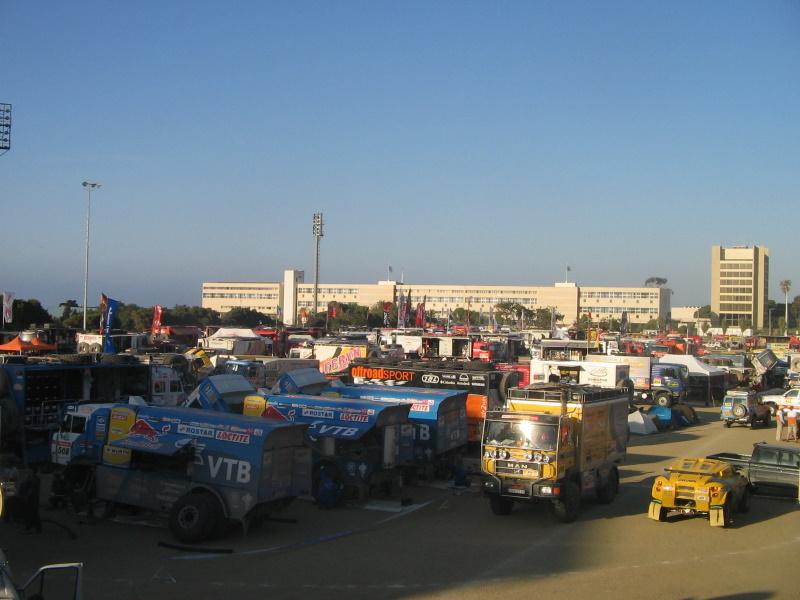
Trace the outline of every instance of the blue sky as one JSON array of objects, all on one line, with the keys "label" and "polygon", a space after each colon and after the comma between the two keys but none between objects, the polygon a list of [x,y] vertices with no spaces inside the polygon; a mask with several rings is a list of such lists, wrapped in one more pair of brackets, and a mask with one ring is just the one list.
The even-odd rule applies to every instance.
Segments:
[{"label": "blue sky", "polygon": [[90,299],[104,292],[127,303],[199,304],[202,280],[278,280],[285,268],[302,268],[313,279],[312,212],[323,211],[326,223],[321,266],[322,282],[369,283],[385,278],[387,262],[414,283],[553,284],[572,264],[572,278],[585,285],[639,285],[651,275],[666,277],[674,290],[673,305],[708,303],[711,245],[763,244],[771,249],[771,297],[781,301],[778,280],[790,278],[800,294],[797,223],[800,168],[800,7],[799,2],[235,2],[0,2],[2,66],[0,101],[13,103],[12,150],[0,157],[1,256],[0,287],[50,304],[82,296],[86,179],[104,184],[93,196]]}]

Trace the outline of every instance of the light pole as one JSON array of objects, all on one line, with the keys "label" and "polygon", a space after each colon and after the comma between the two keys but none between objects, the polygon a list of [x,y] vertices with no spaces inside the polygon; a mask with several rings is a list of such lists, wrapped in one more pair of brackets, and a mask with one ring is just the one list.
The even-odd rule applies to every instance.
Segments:
[{"label": "light pole", "polygon": [[82,185],[87,191],[87,207],[86,230],[85,264],[84,281],[83,312],[83,331],[87,330],[87,314],[88,292],[89,251],[90,241],[90,225],[91,203],[91,194],[92,190],[100,188],[101,184],[95,182],[83,181]]},{"label": "light pole", "polygon": [[323,217],[322,213],[314,213],[313,218],[313,224],[312,231],[315,238],[316,245],[315,262],[315,276],[313,292],[313,314],[316,315],[318,311],[318,305],[317,307],[318,297],[319,273],[320,249],[320,241],[324,234],[323,231]]},{"label": "light pole", "polygon": [[769,317],[769,334],[767,335],[771,336],[772,334],[772,313],[774,309],[774,307],[772,307],[768,309]]}]

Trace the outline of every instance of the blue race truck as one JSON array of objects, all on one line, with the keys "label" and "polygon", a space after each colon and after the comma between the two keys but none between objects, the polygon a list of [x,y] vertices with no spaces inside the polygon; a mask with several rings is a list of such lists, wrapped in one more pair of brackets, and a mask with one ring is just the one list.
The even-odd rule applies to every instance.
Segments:
[{"label": "blue race truck", "polygon": [[402,386],[389,386],[377,384],[355,384],[345,385],[338,381],[329,381],[316,369],[300,369],[283,374],[272,389],[273,394],[296,393],[310,395],[319,395],[347,400],[356,399],[387,403],[410,404],[409,423],[401,427],[400,445],[398,453],[398,460],[407,475],[422,470],[426,478],[431,479],[434,474],[445,475],[456,466],[468,442],[468,425],[466,403],[468,391],[456,389],[438,389]]},{"label": "blue race truck", "polygon": [[[364,400],[348,400],[310,395],[285,393],[272,395],[258,395],[248,381],[238,375],[218,375],[205,378],[187,398],[187,407],[210,411],[235,413],[285,423],[296,423],[308,426],[307,443],[313,451],[312,495],[322,504],[326,503],[320,495],[320,484],[323,479],[331,480],[351,496],[363,497],[376,488],[391,489],[397,487],[401,425],[407,424],[411,406],[406,403],[381,403]],[[319,378],[319,371],[312,369]],[[323,378],[324,386],[329,383]]]},{"label": "blue race truck", "polygon": [[311,451],[303,444],[306,426],[223,413],[182,408],[111,404],[73,405],[67,413],[60,430],[52,436],[51,453],[53,462],[64,466],[63,483],[70,494],[87,494],[110,503],[124,504],[169,514],[169,528],[177,539],[191,544],[221,534],[228,519],[241,522],[245,530],[252,519],[262,518],[290,503],[295,497],[311,493]]}]

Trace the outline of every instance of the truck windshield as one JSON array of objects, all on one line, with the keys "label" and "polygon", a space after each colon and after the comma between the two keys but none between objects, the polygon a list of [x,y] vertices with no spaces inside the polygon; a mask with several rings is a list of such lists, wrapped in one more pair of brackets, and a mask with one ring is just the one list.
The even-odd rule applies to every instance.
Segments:
[{"label": "truck windshield", "polygon": [[556,450],[556,427],[552,425],[539,424],[531,421],[487,421],[484,436],[484,444],[519,447],[549,451]]}]

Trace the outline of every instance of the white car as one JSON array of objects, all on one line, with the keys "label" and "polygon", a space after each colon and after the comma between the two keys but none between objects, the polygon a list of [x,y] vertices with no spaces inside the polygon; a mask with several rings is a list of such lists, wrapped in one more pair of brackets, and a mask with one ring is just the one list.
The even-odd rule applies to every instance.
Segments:
[{"label": "white car", "polygon": [[771,414],[774,416],[777,407],[788,406],[800,407],[800,388],[792,388],[782,394],[772,394],[766,393],[761,396],[763,404],[764,404],[770,407]]}]

